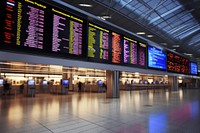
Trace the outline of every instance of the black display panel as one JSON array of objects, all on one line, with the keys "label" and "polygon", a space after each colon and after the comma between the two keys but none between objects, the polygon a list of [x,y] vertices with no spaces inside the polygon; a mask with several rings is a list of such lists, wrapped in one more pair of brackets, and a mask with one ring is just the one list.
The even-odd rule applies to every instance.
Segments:
[{"label": "black display panel", "polygon": [[3,43],[4,47],[6,45],[10,46],[11,45],[16,44],[16,34],[17,20],[16,22],[17,16],[17,1],[15,0],[1,0],[1,4],[0,6],[2,6],[1,9],[1,13],[0,13],[2,17],[0,20],[1,22],[1,36],[0,34],[1,38],[0,40],[1,42],[1,46]]},{"label": "black display panel", "polygon": [[85,27],[86,22],[82,19],[70,14],[63,10],[55,8],[48,4],[40,1],[32,0],[5,0],[1,3],[3,3],[2,11],[4,11],[3,18],[1,25],[2,29],[1,34],[2,35],[1,44],[2,44],[1,48],[10,50],[15,51],[30,52],[35,54],[39,52],[42,54],[47,54],[52,56],[52,52],[58,53],[53,56],[71,57],[79,55],[83,58],[87,50],[83,52],[83,41],[85,33],[86,25]]},{"label": "black display panel", "polygon": [[187,59],[181,56],[174,53],[168,51],[167,54],[167,70],[170,71],[179,73],[190,74],[190,61]]},{"label": "black display panel", "polygon": [[46,35],[45,26],[47,26],[47,20],[46,22],[47,14],[47,6],[43,3],[35,2],[27,0],[24,1],[18,2],[17,3],[17,28],[16,41],[16,45],[34,48],[43,49],[44,42],[44,38],[48,37]]},{"label": "black display panel", "polygon": [[166,52],[165,52],[161,49],[151,46],[148,46],[148,66],[149,68],[153,68],[157,69],[166,70],[166,65],[167,67],[166,60]]},{"label": "black display panel", "polygon": [[137,60],[138,56],[138,52],[137,47],[138,49],[137,42],[138,41],[125,37],[124,38],[124,57],[123,61],[124,63],[137,65],[138,63],[138,58]]},{"label": "black display panel", "polygon": [[121,35],[114,32],[112,32],[112,63],[115,63],[120,64],[121,62],[122,49],[121,42]]},{"label": "black display panel", "polygon": [[138,53],[138,65],[144,67],[146,67],[146,57],[147,59],[146,53],[147,49],[147,45],[141,42],[137,43],[139,44]]},{"label": "black display panel", "polygon": [[53,28],[52,37],[52,51],[57,52],[63,53],[65,54],[82,55],[83,36],[83,20],[76,17],[58,9],[52,8],[51,8],[53,19],[53,23],[52,30]]},{"label": "black display panel", "polygon": [[110,42],[109,34],[109,30],[106,29],[99,26],[95,25],[91,23],[89,23],[88,30],[88,57],[100,60],[108,61],[109,59],[109,40]]}]

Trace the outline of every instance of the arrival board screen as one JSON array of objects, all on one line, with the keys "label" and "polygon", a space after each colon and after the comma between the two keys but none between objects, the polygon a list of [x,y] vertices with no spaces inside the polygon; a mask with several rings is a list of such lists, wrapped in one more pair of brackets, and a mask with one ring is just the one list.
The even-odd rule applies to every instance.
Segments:
[{"label": "arrival board screen", "polygon": [[148,67],[155,68],[159,69],[166,70],[166,53],[160,49],[157,48],[152,46],[148,46]]},{"label": "arrival board screen", "polygon": [[45,31],[45,22],[47,10],[47,6],[42,3],[38,2],[34,2],[27,0],[18,0],[20,1],[12,0],[6,0],[4,1],[5,7],[4,5],[5,15],[4,23],[3,34],[3,44],[8,45],[13,45],[29,47],[34,48],[43,49],[44,41],[45,36],[46,38]]},{"label": "arrival board screen", "polygon": [[146,67],[146,46],[147,48],[146,44],[139,42],[138,55],[138,65],[145,67]]},{"label": "arrival board screen", "polygon": [[120,34],[118,34],[114,32],[112,32],[112,62],[115,63],[119,63],[117,64],[121,63],[121,53],[122,49],[121,42],[121,38]]},{"label": "arrival board screen", "polygon": [[109,57],[109,31],[106,29],[100,27],[93,24],[89,23],[88,32],[88,57],[104,60],[108,61]]},{"label": "arrival board screen", "polygon": [[190,64],[189,60],[183,57],[171,52],[167,52],[167,70],[170,71],[181,73],[189,74],[190,72]]},{"label": "arrival board screen", "polygon": [[54,8],[52,8],[53,16],[53,27],[52,40],[52,51],[57,52],[67,53],[77,55],[82,55],[82,46],[83,24],[83,20],[80,19],[70,15],[66,13],[61,11]]},{"label": "arrival board screen", "polygon": [[193,62],[191,62],[190,65],[190,73],[196,75],[198,74],[198,70],[197,63]]},{"label": "arrival board screen", "polygon": [[137,64],[138,63],[137,58],[137,41],[134,40],[126,37],[124,37],[124,63],[135,64]]},{"label": "arrival board screen", "polygon": [[45,3],[39,1],[33,0],[4,0],[4,8],[3,10],[5,14],[4,16],[5,20],[3,20],[3,44],[11,46],[11,45],[39,49],[43,49],[61,53],[75,55],[82,55],[83,24],[83,20],[64,12],[56,9]]}]

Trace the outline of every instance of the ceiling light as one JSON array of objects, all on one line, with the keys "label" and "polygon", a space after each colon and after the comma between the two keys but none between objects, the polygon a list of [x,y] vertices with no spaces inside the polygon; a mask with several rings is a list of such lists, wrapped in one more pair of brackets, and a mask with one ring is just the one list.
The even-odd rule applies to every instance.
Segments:
[{"label": "ceiling light", "polygon": [[159,43],[162,45],[167,45],[167,43]]},{"label": "ceiling light", "polygon": [[149,34],[149,35],[146,36],[150,38],[151,38],[155,36]]},{"label": "ceiling light", "polygon": [[112,17],[108,15],[104,15],[106,16],[101,16],[105,19],[110,19]]},{"label": "ceiling light", "polygon": [[185,55],[192,56],[192,54],[186,53],[184,53]]},{"label": "ceiling light", "polygon": [[177,49],[171,49],[175,51]]},{"label": "ceiling light", "polygon": [[99,18],[103,20],[107,20],[106,19],[100,16],[96,16]]},{"label": "ceiling light", "polygon": [[172,47],[176,47],[177,48],[181,46],[179,45],[172,45]]},{"label": "ceiling light", "polygon": [[145,32],[138,32],[135,34],[141,35],[145,35]]},{"label": "ceiling light", "polygon": [[80,3],[79,6],[86,7],[92,7],[92,5],[87,3]]}]

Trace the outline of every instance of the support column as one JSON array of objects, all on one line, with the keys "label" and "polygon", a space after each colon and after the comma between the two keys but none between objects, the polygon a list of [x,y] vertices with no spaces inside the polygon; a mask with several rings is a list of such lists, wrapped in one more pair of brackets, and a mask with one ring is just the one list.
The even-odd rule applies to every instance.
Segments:
[{"label": "support column", "polygon": [[169,85],[171,85],[171,90],[176,91],[178,90],[178,81],[177,76],[169,76]]},{"label": "support column", "polygon": [[196,90],[199,86],[198,87],[199,82],[198,84],[198,79],[195,79],[195,88]]},{"label": "support column", "polygon": [[120,77],[120,72],[118,71],[114,71],[106,70],[106,80],[107,86],[106,97],[109,98],[119,98],[120,96],[120,87],[119,89],[120,83],[119,79]]}]

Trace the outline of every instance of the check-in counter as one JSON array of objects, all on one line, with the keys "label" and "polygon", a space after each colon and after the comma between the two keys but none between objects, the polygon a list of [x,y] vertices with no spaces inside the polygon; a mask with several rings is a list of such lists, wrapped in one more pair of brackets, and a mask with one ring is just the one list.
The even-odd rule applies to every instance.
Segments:
[{"label": "check-in counter", "polygon": [[171,89],[171,86],[167,84],[133,84],[128,86],[126,85],[120,85],[120,89],[123,90],[155,90],[162,89],[166,90],[167,89]]}]

